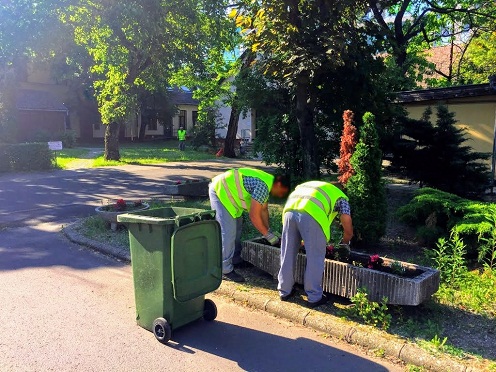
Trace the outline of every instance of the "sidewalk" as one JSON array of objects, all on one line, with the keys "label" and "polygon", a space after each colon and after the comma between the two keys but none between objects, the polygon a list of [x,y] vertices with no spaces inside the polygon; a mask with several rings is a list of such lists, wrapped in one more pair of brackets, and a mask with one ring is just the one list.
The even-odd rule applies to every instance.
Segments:
[{"label": "sidewalk", "polygon": [[[408,364],[424,367],[426,370],[439,372],[478,371],[482,369],[440,352],[435,355],[404,339],[381,331],[376,328],[359,324],[316,310],[312,310],[293,302],[280,302],[277,291],[263,291],[257,287],[256,280],[248,276],[245,284],[223,281],[220,287],[212,294],[228,298],[241,305],[248,306],[314,329],[351,344],[355,344],[370,350],[378,350],[391,357],[396,358]],[[126,263],[130,263],[130,257],[129,250],[91,240],[77,233],[76,228],[79,221],[67,226],[62,231],[68,239],[76,243],[114,257]]]}]

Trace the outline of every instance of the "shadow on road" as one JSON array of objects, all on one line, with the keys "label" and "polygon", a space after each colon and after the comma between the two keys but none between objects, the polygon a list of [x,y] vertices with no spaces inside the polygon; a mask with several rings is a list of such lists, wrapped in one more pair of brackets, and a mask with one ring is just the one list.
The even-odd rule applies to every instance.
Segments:
[{"label": "shadow on road", "polygon": [[59,228],[52,226],[47,226],[46,230],[43,225],[25,226],[16,228],[0,230],[0,271],[17,270],[25,268],[40,267],[65,266],[81,270],[86,270],[104,266],[109,267],[118,267],[125,266],[125,264],[96,253],[93,254],[89,253],[87,248],[83,248],[70,242],[59,232]]},{"label": "shadow on road", "polygon": [[301,337],[294,339],[275,335],[258,330],[230,324],[219,321],[209,322],[199,320],[179,329],[173,333],[173,340],[169,342],[169,346],[188,353],[194,353],[193,348],[237,362],[240,368],[247,371],[322,371],[343,370],[378,371],[388,371],[383,366],[344,351],[313,340]]}]

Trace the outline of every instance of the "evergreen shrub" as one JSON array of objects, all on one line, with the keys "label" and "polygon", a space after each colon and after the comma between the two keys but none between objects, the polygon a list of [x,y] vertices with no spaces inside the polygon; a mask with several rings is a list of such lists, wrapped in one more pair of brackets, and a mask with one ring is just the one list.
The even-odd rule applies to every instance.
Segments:
[{"label": "evergreen shrub", "polygon": [[375,125],[375,118],[372,113],[368,112],[363,115],[363,125],[360,129],[360,136],[359,141],[350,160],[351,165],[355,173],[349,179],[346,186],[346,194],[349,196],[354,229],[354,243],[363,244],[376,242],[384,235],[386,227],[387,209],[385,187],[382,177],[382,155],[379,145],[379,141],[377,131]]},{"label": "evergreen shrub", "polygon": [[354,118],[354,113],[350,110],[345,110],[343,114],[343,119],[344,123],[340,146],[340,157],[338,161],[339,176],[338,179],[341,184],[345,186],[348,181],[348,179],[352,176],[354,172],[350,162],[351,157],[354,153],[357,141],[357,132],[356,128],[353,124]]},{"label": "evergreen shrub", "polygon": [[432,112],[431,108],[427,108],[420,120],[404,119],[403,123],[402,136],[396,141],[392,163],[394,168],[401,170],[410,180],[419,182],[420,184],[466,197],[479,195],[488,187],[490,178],[488,167],[484,160],[489,159],[489,154],[476,152],[467,144],[467,129],[455,127],[456,121],[453,113],[444,105],[439,105],[437,109],[436,120],[433,125],[431,118]]},{"label": "evergreen shrub", "polygon": [[495,261],[496,227],[496,203],[484,203],[470,200],[439,190],[431,188],[422,188],[417,190],[412,200],[407,204],[397,209],[397,215],[400,220],[416,228],[418,238],[428,245],[440,238],[449,238],[452,233],[456,233],[466,244],[468,258],[476,258],[480,263],[487,262],[493,267]]}]

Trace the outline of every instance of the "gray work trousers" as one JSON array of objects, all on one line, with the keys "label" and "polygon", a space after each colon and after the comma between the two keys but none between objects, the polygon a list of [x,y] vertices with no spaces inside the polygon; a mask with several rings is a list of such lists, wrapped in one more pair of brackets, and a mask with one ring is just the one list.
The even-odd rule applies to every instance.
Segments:
[{"label": "gray work trousers", "polygon": [[241,243],[242,222],[243,222],[242,216],[238,218],[233,218],[231,215],[221,202],[218,197],[213,188],[209,185],[209,196],[211,208],[216,211],[216,220],[219,222],[221,230],[222,248],[222,269],[224,274],[230,273],[234,269],[233,264],[237,264],[242,262],[241,253],[242,248]]},{"label": "gray work trousers", "polygon": [[322,283],[323,271],[324,273],[326,247],[327,239],[317,221],[307,213],[294,211],[288,211],[284,213],[283,222],[283,226],[281,240],[281,267],[278,276],[278,291],[281,296],[288,295],[291,291],[295,282],[294,275],[297,257],[301,244],[302,239],[305,246],[307,263],[304,275],[304,288],[309,302],[316,302],[320,300],[323,294]]}]

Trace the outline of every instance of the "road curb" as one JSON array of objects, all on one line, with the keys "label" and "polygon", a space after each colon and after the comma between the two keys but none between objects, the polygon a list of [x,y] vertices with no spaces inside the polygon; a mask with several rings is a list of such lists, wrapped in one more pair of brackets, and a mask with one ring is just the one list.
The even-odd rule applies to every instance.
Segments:
[{"label": "road curb", "polygon": [[344,320],[334,316],[305,308],[298,304],[278,300],[257,295],[250,291],[242,290],[234,288],[232,283],[223,282],[222,286],[213,293],[229,298],[244,305],[248,305],[259,310],[265,311],[277,316],[328,334],[338,339],[370,349],[384,350],[385,354],[416,366],[422,366],[430,371],[439,372],[474,372],[480,371],[439,353],[435,355],[404,339],[381,331],[375,328]]},{"label": "road curb", "polygon": [[120,247],[113,246],[107,243],[102,243],[85,237],[79,234],[77,230],[81,223],[81,221],[76,221],[76,222],[63,226],[62,233],[72,242],[90,248],[99,252],[113,257],[119,260],[127,263],[131,263],[131,258],[128,249],[118,248]]},{"label": "road curb", "polygon": [[[314,310],[306,308],[296,303],[288,302],[282,302],[278,299],[271,298],[265,295],[260,295],[253,290],[239,289],[239,284],[224,281],[221,286],[212,294],[229,298],[234,301],[291,321],[327,334],[351,344],[355,344],[371,350],[383,350],[385,354],[398,359],[408,364],[422,367],[434,372],[476,372],[480,369],[468,366],[459,361],[440,353],[434,354],[400,337],[388,334],[372,327],[363,325]],[[89,239],[79,234],[77,228],[81,222],[78,221],[63,227],[62,232],[68,239],[74,243],[88,247],[102,253],[116,258],[127,263],[131,262],[129,251],[114,246]]]}]

